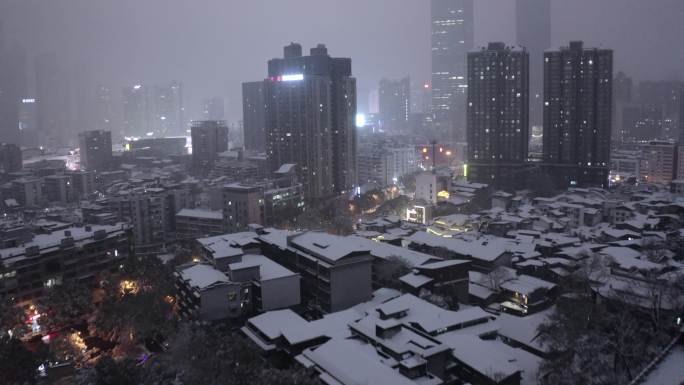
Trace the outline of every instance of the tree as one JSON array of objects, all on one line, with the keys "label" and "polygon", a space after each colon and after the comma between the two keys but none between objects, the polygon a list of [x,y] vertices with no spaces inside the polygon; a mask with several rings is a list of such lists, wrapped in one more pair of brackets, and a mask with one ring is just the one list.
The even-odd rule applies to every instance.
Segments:
[{"label": "tree", "polygon": [[10,337],[5,334],[0,336],[0,385],[28,384],[34,384],[36,381],[36,370],[38,366],[38,361],[31,352],[30,353],[19,339]]},{"label": "tree", "polygon": [[381,287],[390,288],[400,290],[401,288],[401,282],[399,278],[411,272],[411,266],[408,261],[398,256],[390,256],[381,263],[377,269],[376,276],[377,284]]},{"label": "tree", "polygon": [[140,384],[143,377],[143,370],[137,365],[135,361],[130,359],[116,360],[108,356],[104,356],[98,362],[92,370],[87,370],[85,376],[80,381],[80,385],[125,385]]},{"label": "tree", "polygon": [[387,201],[386,201],[377,208],[376,213],[378,215],[392,215],[401,217],[404,216],[408,207],[410,200],[407,196],[402,195],[398,197]]},{"label": "tree", "polygon": [[170,299],[175,294],[173,272],[156,257],[140,257],[131,256],[124,262],[124,267],[120,273],[109,277],[105,285],[103,302],[96,312],[93,325],[98,334],[126,344],[136,344],[147,339],[166,335],[175,328],[175,320],[172,312],[173,308]]},{"label": "tree", "polygon": [[[268,367],[261,358],[260,353],[243,335],[216,327],[194,328],[187,325],[181,327],[175,337],[170,343],[171,349],[163,355],[155,365],[153,370],[156,378],[175,379],[179,383],[190,385],[196,384],[217,385],[221,384],[242,385],[265,385],[270,384],[281,385],[321,385],[312,373],[301,368],[282,370]],[[148,382],[150,377],[148,372]]]},{"label": "tree", "polygon": [[[639,296],[643,298],[644,291],[640,288],[619,287],[622,295],[604,297],[597,301],[591,284],[611,278],[606,271],[605,260],[590,256],[579,270],[562,283],[561,288],[564,293],[557,302],[555,309],[538,329],[539,339],[551,352],[540,368],[540,384],[569,385],[573,384],[602,385],[621,383],[629,383],[639,371],[658,353],[671,337],[664,328],[649,328],[652,321],[647,306],[640,302],[634,302]],[[630,295],[631,289],[636,292]]]},{"label": "tree", "polygon": [[13,335],[20,335],[25,327],[24,321],[25,319],[25,315],[24,311],[8,298],[0,298],[0,335],[5,335],[9,331],[11,331]]},{"label": "tree", "polygon": [[494,291],[499,291],[502,284],[514,278],[513,274],[509,268],[499,266],[494,269],[489,273],[482,276],[480,284],[484,285]]},{"label": "tree", "polygon": [[49,289],[46,294],[38,303],[38,311],[45,316],[39,317],[39,322],[44,330],[49,331],[59,330],[74,323],[79,318],[85,315],[89,315],[94,310],[92,290],[83,284],[74,282],[70,282],[63,285],[53,287]]}]

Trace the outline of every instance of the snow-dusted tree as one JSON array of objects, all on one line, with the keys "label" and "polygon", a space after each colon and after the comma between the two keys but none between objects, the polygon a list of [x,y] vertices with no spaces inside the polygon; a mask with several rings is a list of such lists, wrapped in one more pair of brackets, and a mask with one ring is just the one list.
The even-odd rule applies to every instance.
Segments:
[{"label": "snow-dusted tree", "polygon": [[499,291],[502,284],[514,278],[515,278],[514,273],[508,268],[499,266],[494,269],[490,272],[483,275],[481,279],[480,284],[489,288],[494,291]]},{"label": "snow-dusted tree", "polygon": [[4,298],[0,297],[0,335],[5,335],[10,330],[15,336],[19,336],[25,328],[24,319],[25,321],[25,315],[24,311],[8,298]]},{"label": "snow-dusted tree", "polygon": [[199,328],[186,325],[181,327],[175,337],[170,343],[171,349],[160,357],[156,371],[166,376],[187,385],[197,384],[216,385],[224,384],[243,385],[316,385],[320,384],[313,373],[297,367],[287,370],[279,370],[271,367],[262,360],[258,349],[240,334],[214,327]]},{"label": "snow-dusted tree", "polygon": [[38,365],[38,361],[32,353],[28,351],[21,340],[11,337],[6,334],[0,335],[0,384],[34,384],[36,381],[36,369]]},{"label": "snow-dusted tree", "polygon": [[38,312],[44,315],[39,318],[39,322],[44,330],[49,331],[55,331],[71,325],[83,317],[89,315],[94,310],[92,290],[84,284],[70,281],[63,285],[55,286],[47,290],[44,297],[39,300],[38,305]]},{"label": "snow-dusted tree", "polygon": [[397,290],[401,289],[401,283],[399,278],[411,272],[411,266],[404,258],[397,256],[390,256],[377,266],[376,277],[377,282],[380,287],[392,288]]}]

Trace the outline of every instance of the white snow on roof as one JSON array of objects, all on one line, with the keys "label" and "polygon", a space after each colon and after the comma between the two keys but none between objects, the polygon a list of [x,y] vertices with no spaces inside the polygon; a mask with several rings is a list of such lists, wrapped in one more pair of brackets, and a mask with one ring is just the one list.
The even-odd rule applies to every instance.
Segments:
[{"label": "white snow on roof", "polygon": [[194,287],[201,290],[216,283],[225,283],[230,281],[225,274],[211,266],[206,264],[197,264],[180,271],[180,274],[184,281],[188,281],[190,286]]},{"label": "white snow on roof", "polygon": [[395,370],[379,361],[376,354],[364,348],[364,343],[359,341],[343,339],[329,341],[314,350],[308,349],[301,354],[341,384],[350,385],[416,385],[416,382],[412,381]]},{"label": "white snow on roof", "polygon": [[200,244],[211,253],[213,258],[217,259],[244,254],[242,248],[247,245],[258,242],[256,232],[241,232],[239,233],[227,234],[205,238],[197,239]]},{"label": "white snow on roof", "polygon": [[459,239],[441,237],[429,234],[425,232],[417,232],[406,239],[411,242],[437,248],[443,248],[462,256],[485,261],[494,261],[507,252],[507,242],[501,241],[478,240],[469,242]]},{"label": "white snow on roof", "polygon": [[[461,335],[453,338],[454,343],[452,344],[453,350],[452,355],[458,360],[496,382],[506,378],[518,372],[520,369],[511,362],[511,357],[501,349],[502,342],[484,341],[476,336],[468,335]],[[501,378],[497,378],[500,374]]]},{"label": "white snow on roof", "polygon": [[494,293],[493,291],[481,285],[473,283],[469,283],[469,295],[471,295],[477,298],[485,300],[486,299],[493,295]]},{"label": "white snow on roof", "polygon": [[356,242],[361,249],[369,249],[371,254],[375,257],[385,259],[392,257],[398,257],[407,262],[411,267],[415,267],[424,265],[427,263],[442,260],[440,258],[401,247],[382,242],[377,242],[361,237],[351,236],[346,238],[351,242]]},{"label": "white snow on roof", "polygon": [[329,314],[320,319],[312,321],[307,321],[290,310],[271,311],[254,317],[248,321],[271,340],[283,336],[292,345],[323,336],[334,338],[347,338],[352,335],[348,328],[348,324],[363,317],[369,309],[400,295],[397,291],[389,289],[379,289],[373,293],[373,297],[370,301],[359,304],[346,310]]},{"label": "white snow on roof", "polygon": [[638,258],[642,256],[639,252],[627,247],[608,247],[599,251],[600,254],[611,257],[622,269],[629,270],[633,268],[644,270],[657,270],[665,268],[662,265]]},{"label": "white snow on roof", "polygon": [[442,329],[461,325],[466,323],[491,317],[490,314],[477,307],[469,308],[463,310],[455,311],[446,310],[421,299],[410,294],[405,294],[401,296],[376,307],[376,310],[388,315],[407,312],[406,316],[400,319],[402,322],[415,323],[428,333],[436,333]]},{"label": "white snow on roof", "polygon": [[522,344],[543,352],[545,352],[549,349],[539,341],[537,329],[540,325],[544,323],[549,315],[553,313],[556,307],[552,307],[543,311],[529,315],[525,317],[520,317],[506,313],[501,313],[495,322],[498,326],[498,334]]},{"label": "white snow on roof", "polygon": [[273,340],[281,336],[283,328],[289,325],[294,326],[305,326],[308,322],[290,309],[280,310],[270,311],[251,318],[247,321],[270,339]]},{"label": "white snow on roof", "polygon": [[326,233],[310,231],[293,237],[290,241],[291,245],[306,252],[312,256],[319,257],[333,263],[353,253],[365,253],[370,254],[370,248],[362,246],[359,242],[350,242],[347,238]]},{"label": "white snow on roof", "polygon": [[549,290],[555,287],[556,285],[552,283],[531,276],[525,275],[520,275],[516,277],[501,284],[501,288],[508,290],[512,292],[516,292],[525,295],[529,295],[539,290]]},{"label": "white snow on roof", "polygon": [[[0,249],[0,259],[7,264],[16,262],[25,258],[25,252],[27,248],[35,246],[38,247],[41,253],[53,248],[57,248],[61,246],[61,241],[67,237],[71,237],[76,245],[95,241],[93,237],[95,232],[102,230],[110,236],[113,234],[118,234],[128,228],[126,224],[122,223],[118,223],[113,225],[94,225],[90,226],[90,231],[87,231],[85,226],[81,227],[66,227],[61,230],[56,230],[49,234],[38,234],[29,242],[17,247]],[[65,235],[65,231],[70,231],[70,236]]]},{"label": "white snow on roof", "polygon": [[680,344],[674,347],[672,351],[664,358],[646,378],[640,385],[673,385],[684,380],[684,346]]},{"label": "white snow on roof", "polygon": [[223,219],[222,212],[217,210],[193,209],[181,209],[175,216],[186,217],[199,218],[204,219],[221,220]]},{"label": "white snow on roof", "polygon": [[425,276],[421,274],[416,274],[412,272],[403,276],[399,278],[400,281],[414,288],[419,288],[426,284],[427,284],[433,281],[433,279],[429,277]]},{"label": "white snow on roof", "polygon": [[296,274],[270,259],[262,255],[244,255],[241,262],[235,263],[229,265],[229,270],[236,270],[255,266],[259,266],[260,281],[266,281],[296,275]]},{"label": "white snow on roof", "polygon": [[280,168],[274,173],[279,174],[286,174],[291,172],[296,165],[297,164],[284,164],[280,166]]},{"label": "white snow on roof", "polygon": [[430,270],[439,269],[447,267],[461,265],[470,263],[470,261],[462,260],[447,260],[445,261],[441,261],[428,263],[421,266],[420,265],[420,269]]},{"label": "white snow on roof", "polygon": [[264,229],[265,233],[260,235],[259,238],[266,243],[270,244],[275,245],[283,249],[287,248],[287,241],[288,237],[298,234],[297,232],[272,228]]}]

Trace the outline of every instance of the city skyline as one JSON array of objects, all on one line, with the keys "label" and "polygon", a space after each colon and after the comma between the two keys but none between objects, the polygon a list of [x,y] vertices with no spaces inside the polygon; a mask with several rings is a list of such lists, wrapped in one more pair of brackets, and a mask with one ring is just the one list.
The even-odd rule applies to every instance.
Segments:
[{"label": "city skyline", "polygon": [[[157,10],[156,3],[140,4],[127,1],[97,5],[70,0],[49,4],[31,1],[0,4],[0,14],[17,16],[2,22],[9,45],[20,35],[31,63],[37,55],[53,51],[61,52],[66,65],[82,67],[86,64],[94,69],[88,76],[93,88],[100,83],[116,90],[127,84],[148,83],[164,83],[174,79],[183,82],[186,87],[187,120],[201,118],[201,99],[220,95],[226,98],[226,118],[233,123],[241,119],[240,83],[254,77],[265,68],[254,63],[264,63],[274,49],[296,40],[308,47],[323,42],[339,47],[340,54],[357,59],[359,86],[359,110],[365,112],[368,95],[382,77],[397,78],[407,75],[419,83],[430,79],[430,15],[429,4],[402,0],[389,8],[382,1],[369,4],[353,3],[335,10],[362,23],[344,39],[336,33],[336,19],[326,24],[305,22],[306,30],[317,29],[320,41],[309,41],[309,36],[295,27],[281,40],[259,34],[247,45],[231,38],[230,28],[239,28],[245,22],[237,19],[233,26],[210,28],[177,17],[151,31],[146,30],[143,20]],[[684,28],[677,21],[684,11],[684,6],[674,0],[659,0],[663,6],[653,8],[634,0],[618,8],[616,0],[597,2],[581,1],[571,3],[556,1],[552,4],[553,25],[551,46],[555,48],[570,40],[582,40],[593,46],[610,47],[616,51],[616,71],[622,70],[635,79],[658,80],[683,78],[681,67],[674,64],[684,59],[684,51],[668,49],[677,42],[668,38]],[[515,0],[475,2],[475,47],[485,46],[489,41],[502,41],[510,45],[516,44]],[[243,6],[246,17],[264,12],[278,19],[278,15],[304,21],[305,13],[294,9],[307,9],[318,13],[322,5],[311,4],[306,0],[298,0],[291,7],[280,5],[269,7],[258,1]],[[165,12],[178,17],[182,12],[202,16],[213,7],[212,21],[225,16],[229,21],[238,17],[230,6],[207,1],[206,7],[188,9],[187,5],[175,1]],[[111,39],[110,49],[99,55],[86,55]],[[100,20],[99,30],[82,33],[89,25],[86,20]],[[82,18],[64,25],[77,5]],[[388,8],[395,17],[390,22],[380,21]],[[376,39],[365,39],[368,30],[376,31]],[[649,53],[640,55],[631,46],[638,46]],[[131,33],[139,33],[141,38],[125,40]],[[170,37],[179,44],[170,45],[164,42]],[[655,60],[664,53],[672,60]],[[374,55],[378,46],[384,55]],[[654,15],[649,18],[641,17],[647,12]],[[195,44],[201,39],[209,44]],[[35,80],[30,80],[31,88],[35,87]],[[128,45],[129,40],[139,40]],[[192,60],[202,58],[213,60]]]},{"label": "city skyline", "polygon": [[0,385],[462,385],[684,385],[684,137],[684,3],[680,0],[269,0],[8,0],[0,2]]}]

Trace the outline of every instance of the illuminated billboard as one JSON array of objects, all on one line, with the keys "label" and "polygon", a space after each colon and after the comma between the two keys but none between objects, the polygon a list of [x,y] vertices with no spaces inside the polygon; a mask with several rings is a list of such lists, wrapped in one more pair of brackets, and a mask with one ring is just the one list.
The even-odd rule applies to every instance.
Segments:
[{"label": "illuminated billboard", "polygon": [[270,80],[275,81],[289,82],[294,81],[300,81],[304,80],[304,75],[302,74],[286,74],[288,75],[284,75],[272,77],[271,76]]}]

